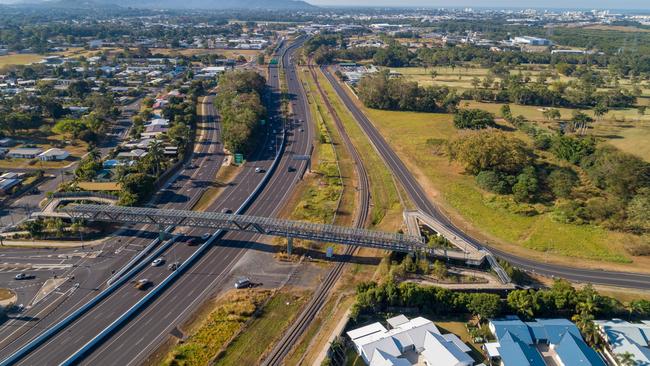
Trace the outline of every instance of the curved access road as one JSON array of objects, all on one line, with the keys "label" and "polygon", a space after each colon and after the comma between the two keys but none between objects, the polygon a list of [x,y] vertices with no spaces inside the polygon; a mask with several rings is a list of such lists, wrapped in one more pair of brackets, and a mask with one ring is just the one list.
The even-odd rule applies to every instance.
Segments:
[{"label": "curved access road", "polygon": [[338,95],[354,117],[373,144],[393,174],[404,188],[412,202],[422,211],[438,220],[456,235],[479,247],[485,247],[497,256],[507,261],[522,270],[550,277],[564,278],[570,281],[620,287],[650,290],[650,274],[611,271],[577,268],[542,262],[514,255],[494,247],[486,245],[462,231],[450,221],[430,199],[414,177],[376,128],[332,74],[325,68],[321,68]]}]

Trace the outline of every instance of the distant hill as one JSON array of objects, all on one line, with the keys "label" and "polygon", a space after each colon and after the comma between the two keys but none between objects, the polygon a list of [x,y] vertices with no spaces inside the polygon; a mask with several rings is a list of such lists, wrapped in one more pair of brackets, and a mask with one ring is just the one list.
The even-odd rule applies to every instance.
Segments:
[{"label": "distant hill", "polygon": [[142,0],[135,2],[131,0],[26,0],[12,2],[12,3],[39,5],[57,7],[76,7],[83,8],[94,5],[105,6],[115,6],[135,8],[180,9],[288,9],[312,9],[316,7],[302,0]]}]

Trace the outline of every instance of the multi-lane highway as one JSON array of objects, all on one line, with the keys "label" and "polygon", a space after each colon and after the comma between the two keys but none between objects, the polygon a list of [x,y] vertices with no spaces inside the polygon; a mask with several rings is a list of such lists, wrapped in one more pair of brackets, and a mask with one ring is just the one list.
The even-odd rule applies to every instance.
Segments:
[{"label": "multi-lane highway", "polygon": [[[46,250],[16,250],[16,255],[21,255],[25,258],[41,256],[48,258],[67,257],[62,263],[74,265],[67,270],[56,272],[57,276],[71,278],[54,293],[35,306],[21,313],[10,315],[10,319],[0,327],[0,355],[5,356],[14,351],[38,334],[95,296],[105,280],[118,268],[126,263],[133,254],[140,250],[152,240],[151,233],[140,231],[153,229],[145,227],[138,227],[109,238],[103,246],[86,250],[59,250],[55,252]],[[222,162],[223,154],[218,144],[219,132],[216,126],[216,114],[211,99],[204,99],[199,107],[203,119],[197,133],[197,140],[192,158],[193,164],[200,166],[200,169],[183,170],[170,182],[169,187],[158,192],[153,200],[162,208],[187,208],[201,196],[206,182],[211,181]],[[169,188],[178,187],[177,192]],[[31,281],[23,281],[25,286]],[[29,302],[28,298],[19,300]],[[37,261],[43,262],[44,258]]]},{"label": "multi-lane highway", "polygon": [[[185,273],[124,326],[116,331],[83,359],[82,364],[139,364],[162,342],[170,336],[169,331],[179,324],[209,296],[225,285],[229,270],[245,252],[253,237],[245,233],[227,234]],[[101,302],[19,361],[20,364],[53,364],[61,362],[76,351],[114,320],[121,316],[143,296],[143,292],[134,288],[130,283],[120,287]],[[309,123],[290,121],[286,129],[286,142],[277,169],[264,189],[248,208],[247,213],[266,216],[273,216],[286,200],[296,182],[306,168],[306,161],[294,161],[292,156],[307,154],[311,149],[311,129]],[[244,171],[221,194],[210,210],[234,210],[242,204],[262,179],[263,174],[255,172],[256,166],[266,170],[270,167],[283,132],[280,118],[276,114],[279,110],[278,106],[279,80],[278,70],[272,66],[269,73],[269,85],[274,95],[270,107],[272,129],[260,150],[258,156],[247,163]],[[183,261],[191,255],[196,248],[177,243],[163,254],[168,262]],[[134,278],[147,278],[158,284],[171,273],[165,266],[157,267],[147,266]],[[301,117],[298,121],[306,121],[306,102],[299,95],[292,101],[294,114]],[[170,201],[187,200],[181,186],[170,188]],[[289,90],[299,87],[294,70],[285,68]],[[289,65],[288,59],[297,47],[293,45],[283,57],[285,65]],[[192,236],[202,232],[189,231]],[[6,346],[3,355],[7,354]]]},{"label": "multi-lane highway", "polygon": [[551,277],[565,278],[571,281],[650,290],[650,274],[645,274],[584,269],[569,267],[548,263],[543,263],[532,259],[520,257],[494,247],[486,245],[468,235],[453,224],[429,198],[415,178],[379,132],[337,80],[326,68],[321,68],[338,95],[360,125],[394,175],[406,191],[409,197],[418,209],[434,217],[442,223],[457,236],[461,237],[479,247],[487,247],[496,255],[506,260],[515,266],[527,271]]}]

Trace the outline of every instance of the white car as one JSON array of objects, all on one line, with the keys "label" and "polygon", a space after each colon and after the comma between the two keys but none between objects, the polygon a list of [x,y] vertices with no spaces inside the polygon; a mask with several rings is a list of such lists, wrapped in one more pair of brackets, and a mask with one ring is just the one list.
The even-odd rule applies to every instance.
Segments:
[{"label": "white car", "polygon": [[210,238],[211,234],[210,233],[206,233],[201,236],[201,237],[204,241]]},{"label": "white car", "polygon": [[152,267],[157,267],[163,264],[164,264],[165,260],[164,258],[156,258],[151,264]]},{"label": "white car", "polygon": [[260,167],[256,167],[255,169],[255,173],[259,173],[263,171],[262,170]]}]

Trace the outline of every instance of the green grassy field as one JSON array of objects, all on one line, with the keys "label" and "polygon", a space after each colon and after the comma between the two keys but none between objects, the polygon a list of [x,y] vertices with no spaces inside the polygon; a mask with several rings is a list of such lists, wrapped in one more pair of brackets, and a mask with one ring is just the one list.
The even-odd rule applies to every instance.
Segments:
[{"label": "green grassy field", "polygon": [[300,309],[310,297],[305,293],[296,294],[285,292],[278,292],[262,309],[262,313],[259,315],[247,326],[246,331],[237,336],[219,356],[213,365],[252,365],[259,364],[259,359],[264,353],[282,334],[283,330],[287,328]]},{"label": "green grassy field", "polygon": [[23,65],[35,63],[41,61],[45,56],[37,54],[10,54],[8,55],[0,56],[0,67],[12,65]]},{"label": "green grassy field", "polygon": [[364,159],[366,169],[370,180],[372,201],[371,218],[373,226],[379,224],[386,216],[390,216],[392,221],[396,215],[401,218],[401,204],[399,194],[392,176],[379,155],[347,109],[344,106],[325,77],[319,71],[318,75],[320,83],[325,91],[334,109],[341,119],[347,133],[360,154]]},{"label": "green grassy field", "polygon": [[[429,139],[440,139],[447,140],[459,133],[453,126],[451,115],[367,110],[366,112],[387,140],[415,174],[433,199],[440,203],[447,211],[458,219],[462,229],[485,235],[491,244],[496,244],[506,248],[521,251],[523,247],[534,251],[523,251],[522,254],[533,254],[547,259],[546,254],[557,254],[563,256],[566,261],[575,258],[616,263],[630,263],[633,259],[625,254],[624,245],[631,241],[644,240],[633,236],[609,231],[594,226],[561,224],[553,221],[548,213],[530,217],[517,214],[508,209],[508,205],[514,205],[509,199],[486,193],[478,188],[473,177],[463,173],[461,168],[450,161],[446,156],[434,155],[425,142]],[[638,265],[643,265],[640,258]]]},{"label": "green grassy field", "polygon": [[215,309],[192,331],[190,336],[182,343],[174,347],[163,361],[163,365],[203,366],[208,364],[219,352],[240,330],[261,304],[271,295],[269,291],[242,291],[229,294],[215,303]]}]

